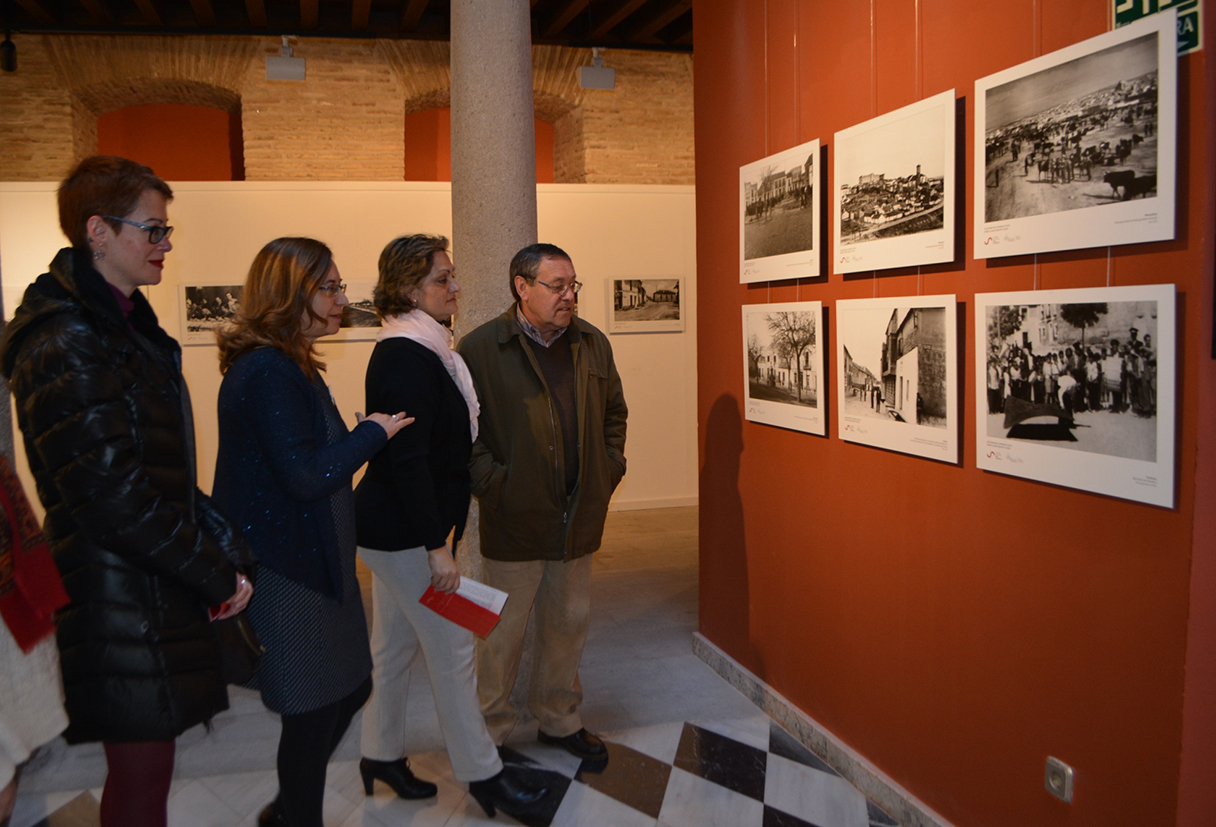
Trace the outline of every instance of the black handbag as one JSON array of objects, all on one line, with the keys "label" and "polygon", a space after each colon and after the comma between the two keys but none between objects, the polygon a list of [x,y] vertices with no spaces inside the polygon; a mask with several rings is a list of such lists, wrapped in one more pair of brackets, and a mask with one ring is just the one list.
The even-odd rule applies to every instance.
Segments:
[{"label": "black handbag", "polygon": [[261,658],[266,651],[244,611],[229,618],[220,619],[213,622],[220,654],[222,676],[226,683],[242,685],[248,683],[255,675]]}]

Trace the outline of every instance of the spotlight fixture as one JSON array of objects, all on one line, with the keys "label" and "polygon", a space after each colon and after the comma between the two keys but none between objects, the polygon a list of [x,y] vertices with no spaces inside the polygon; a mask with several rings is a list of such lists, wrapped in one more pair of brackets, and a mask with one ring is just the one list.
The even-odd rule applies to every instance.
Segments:
[{"label": "spotlight fixture", "polygon": [[10,32],[6,29],[4,41],[0,45],[0,68],[5,72],[15,72],[17,69],[17,55],[16,46],[12,41]]},{"label": "spotlight fixture", "polygon": [[582,89],[596,89],[613,90],[615,86],[615,72],[613,68],[604,67],[603,60],[599,55],[600,49],[597,47],[592,49],[593,54],[592,65],[580,67],[579,72],[579,84]]},{"label": "spotlight fixture", "polygon": [[266,56],[266,78],[270,80],[305,81],[305,58],[293,57],[293,50],[289,43],[289,35],[283,35],[280,56]]}]

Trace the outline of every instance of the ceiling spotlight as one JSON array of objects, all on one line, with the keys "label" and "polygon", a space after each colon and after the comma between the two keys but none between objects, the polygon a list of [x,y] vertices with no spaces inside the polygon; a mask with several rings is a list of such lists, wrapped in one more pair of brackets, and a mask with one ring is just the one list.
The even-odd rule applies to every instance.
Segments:
[{"label": "ceiling spotlight", "polygon": [[5,72],[15,72],[17,68],[17,56],[16,45],[12,42],[10,32],[6,29],[4,41],[0,45],[0,68]]},{"label": "ceiling spotlight", "polygon": [[305,81],[305,58],[293,57],[293,52],[289,42],[289,36],[283,34],[280,56],[266,56],[266,78],[270,80]]},{"label": "ceiling spotlight", "polygon": [[593,53],[592,65],[580,67],[579,72],[579,84],[582,89],[596,89],[613,90],[615,86],[615,69],[604,67],[603,60],[599,55],[600,49],[597,47],[592,49]]}]

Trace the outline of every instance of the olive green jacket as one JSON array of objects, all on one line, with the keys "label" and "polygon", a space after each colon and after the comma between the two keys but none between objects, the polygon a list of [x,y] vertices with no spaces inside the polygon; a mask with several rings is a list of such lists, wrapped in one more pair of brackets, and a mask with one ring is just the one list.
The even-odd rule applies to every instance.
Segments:
[{"label": "olive green jacket", "polygon": [[579,475],[572,494],[566,494],[561,427],[533,349],[539,346],[520,329],[514,304],[506,312],[469,333],[458,346],[470,369],[480,404],[479,435],[474,444],[470,463],[472,493],[479,498],[481,551],[486,558],[505,561],[574,559],[596,551],[600,546],[609,500],[626,469],[624,453],[627,411],[622,385],[606,335],[577,316],[564,335],[569,336],[575,367],[579,437]]}]

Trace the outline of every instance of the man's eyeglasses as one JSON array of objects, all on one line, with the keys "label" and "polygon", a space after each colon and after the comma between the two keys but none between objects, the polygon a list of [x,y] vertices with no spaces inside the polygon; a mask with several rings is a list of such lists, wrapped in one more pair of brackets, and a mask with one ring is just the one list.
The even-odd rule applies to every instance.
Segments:
[{"label": "man's eyeglasses", "polygon": [[333,296],[339,293],[345,293],[347,288],[346,283],[340,283],[338,284],[330,284],[322,285],[317,289],[320,291],[325,292]]},{"label": "man's eyeglasses", "polygon": [[583,283],[577,280],[568,283],[555,285],[536,279],[536,282],[546,287],[557,295],[564,295],[567,291],[571,291],[576,296],[583,287]]},{"label": "man's eyeglasses", "polygon": [[149,242],[152,244],[157,244],[171,235],[174,229],[172,226],[163,225],[147,225],[122,218],[114,216],[101,216],[106,219],[116,221],[127,224],[148,232]]}]

